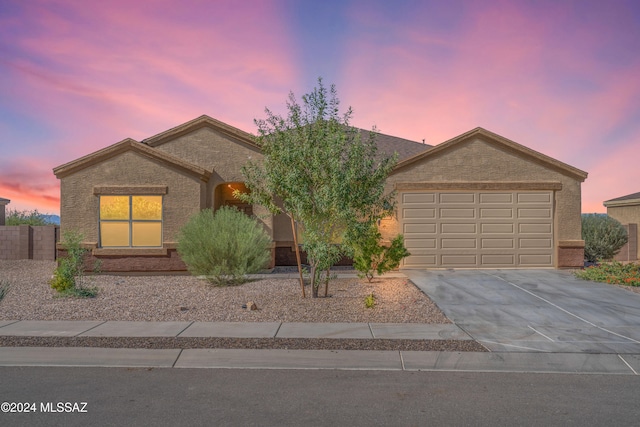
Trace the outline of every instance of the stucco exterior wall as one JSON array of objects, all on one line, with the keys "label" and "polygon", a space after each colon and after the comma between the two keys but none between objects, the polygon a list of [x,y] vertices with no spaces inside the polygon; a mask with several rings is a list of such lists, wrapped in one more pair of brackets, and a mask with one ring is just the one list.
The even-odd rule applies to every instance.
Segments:
[{"label": "stucco exterior wall", "polygon": [[[227,183],[244,182],[244,177],[241,171],[243,166],[249,161],[262,161],[263,156],[257,148],[209,127],[204,127],[165,142],[153,144],[153,148],[182,159],[212,172],[211,177],[206,187],[206,196],[205,207],[217,209],[221,205],[220,197],[216,198],[216,193],[221,194],[221,191],[216,192],[216,188]],[[266,211],[256,207],[254,212],[269,234],[273,237],[273,222],[271,217],[265,217]]]},{"label": "stucco exterior wall", "polygon": [[[607,207],[607,214],[613,218],[619,221],[622,225],[633,224],[638,224],[636,237],[636,241],[640,241],[640,204],[636,205],[616,206],[611,206]],[[640,259],[640,247],[636,252],[636,259]]]},{"label": "stucco exterior wall", "polygon": [[85,236],[85,242],[91,245],[98,245],[98,221],[99,197],[94,194],[94,186],[167,186],[167,191],[163,199],[163,242],[175,242],[180,228],[191,215],[199,211],[204,205],[206,184],[194,176],[171,168],[167,165],[134,152],[128,151],[78,171],[61,179],[61,234],[70,229],[80,232]]},{"label": "stucco exterior wall", "polygon": [[[572,177],[507,147],[483,139],[479,137],[458,144],[442,152],[396,170],[387,180],[386,192],[393,191],[398,183],[430,183],[479,182],[555,182],[561,184],[561,190],[555,190],[554,221],[555,247],[560,248],[560,242],[571,242],[566,254],[558,254],[558,259],[564,256],[575,258],[577,242],[581,240],[581,182]],[[381,222],[381,230],[384,238],[390,238],[399,232],[397,217]],[[576,263],[575,259],[569,262]]]}]

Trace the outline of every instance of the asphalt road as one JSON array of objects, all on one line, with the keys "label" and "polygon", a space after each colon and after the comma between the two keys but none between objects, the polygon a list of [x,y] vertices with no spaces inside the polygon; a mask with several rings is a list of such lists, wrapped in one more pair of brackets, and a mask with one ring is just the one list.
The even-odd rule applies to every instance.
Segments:
[{"label": "asphalt road", "polygon": [[[640,376],[597,375],[431,372],[269,370],[72,368],[26,368],[2,367],[0,371],[0,402],[35,403],[36,413],[0,413],[0,426],[166,425],[259,426],[355,426],[388,425],[397,426],[452,425],[497,426],[638,425],[640,410],[634,399],[640,386]],[[45,409],[58,408],[59,401],[63,407],[85,409],[83,413],[41,412]]]}]

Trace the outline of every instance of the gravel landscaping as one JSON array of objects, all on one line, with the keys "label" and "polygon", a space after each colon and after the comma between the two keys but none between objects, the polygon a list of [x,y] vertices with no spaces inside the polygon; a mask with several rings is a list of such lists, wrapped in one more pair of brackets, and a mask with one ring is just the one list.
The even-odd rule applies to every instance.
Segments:
[{"label": "gravel landscaping", "polygon": [[[0,320],[204,321],[247,322],[277,321],[286,322],[357,322],[446,324],[451,323],[431,300],[406,279],[392,278],[376,279],[371,283],[358,279],[336,279],[330,282],[329,293],[331,298],[311,298],[309,288],[306,298],[302,299],[299,283],[296,279],[269,278],[231,287],[211,287],[204,281],[187,275],[151,276],[97,275],[89,278],[89,284],[99,289],[97,297],[88,299],[60,298],[48,283],[56,264],[49,261],[0,261],[0,280],[11,283],[10,291],[0,303]],[[0,346],[47,346],[145,348],[203,348],[391,350],[448,351],[487,351],[475,341],[446,340],[298,339],[185,338],[28,337],[0,336]],[[365,308],[364,298],[372,293],[376,296],[375,308]],[[246,310],[241,307],[252,300],[259,310]]]},{"label": "gravel landscaping", "polygon": [[[336,279],[330,282],[329,293],[331,298],[311,298],[309,288],[306,298],[302,298],[299,283],[296,279],[274,279],[258,280],[233,287],[211,287],[207,282],[188,275],[158,276],[129,276],[99,275],[90,277],[88,283],[99,288],[97,297],[88,299],[60,298],[48,283],[55,266],[55,262],[35,261],[0,261],[0,279],[10,283],[11,288],[0,305],[0,320],[79,320],[160,321],[194,321],[257,322],[270,321],[293,322],[361,322],[442,324],[450,322],[430,299],[406,279],[375,279],[373,283],[358,279]],[[366,308],[364,302],[365,296],[375,294],[376,307]],[[254,302],[259,310],[246,310],[241,307],[248,302]]]}]

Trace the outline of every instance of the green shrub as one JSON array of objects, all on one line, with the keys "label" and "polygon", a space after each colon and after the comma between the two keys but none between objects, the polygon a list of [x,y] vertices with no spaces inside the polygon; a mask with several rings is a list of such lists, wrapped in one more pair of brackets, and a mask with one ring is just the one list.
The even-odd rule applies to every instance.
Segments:
[{"label": "green shrub", "polygon": [[7,282],[0,280],[0,302],[2,301],[5,296],[6,296],[10,289],[10,284]]},{"label": "green shrub", "polygon": [[595,262],[599,260],[610,260],[627,242],[628,238],[626,229],[616,220],[604,214],[582,214],[582,237],[585,242],[585,259],[590,262]]},{"label": "green shrub", "polygon": [[574,274],[580,279],[631,286],[640,286],[640,265],[632,263],[625,264],[615,261],[611,263],[603,263],[599,265],[589,267],[583,270],[578,271]]},{"label": "green shrub", "polygon": [[368,233],[353,244],[353,253],[354,267],[359,273],[359,277],[366,277],[370,283],[374,276],[374,272],[379,275],[392,270],[398,267],[401,260],[410,254],[404,246],[404,237],[400,234],[391,242],[390,246],[385,246],[381,244],[382,237],[376,226],[372,226]]},{"label": "green shrub", "polygon": [[75,232],[65,232],[63,236],[62,246],[67,252],[66,256],[58,259],[58,265],[50,282],[51,287],[57,291],[63,296],[86,297],[95,297],[97,294],[97,288],[87,286],[86,281],[84,260],[88,249],[83,248],[81,243],[84,237],[80,234]]},{"label": "green shrub", "polygon": [[375,306],[376,302],[376,298],[374,294],[372,292],[371,294],[365,297],[364,303],[366,308],[372,308]]},{"label": "green shrub", "polygon": [[205,276],[210,283],[217,285],[237,284],[246,281],[246,275],[257,272],[266,267],[270,259],[270,251],[271,239],[260,224],[254,219],[232,207],[223,207],[214,213],[209,209],[204,210],[193,216],[181,230],[178,239],[178,252],[192,274]]},{"label": "green shrub", "polygon": [[39,226],[52,224],[45,218],[43,214],[39,213],[37,209],[30,211],[24,210],[22,211],[9,209],[6,216],[5,225],[10,226],[22,225],[26,225]]}]

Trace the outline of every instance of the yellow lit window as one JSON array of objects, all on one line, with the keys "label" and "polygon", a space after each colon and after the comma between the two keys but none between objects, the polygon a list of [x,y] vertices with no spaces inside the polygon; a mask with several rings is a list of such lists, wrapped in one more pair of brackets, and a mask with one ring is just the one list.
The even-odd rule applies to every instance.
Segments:
[{"label": "yellow lit window", "polygon": [[162,196],[100,196],[100,237],[101,247],[162,247]]}]

